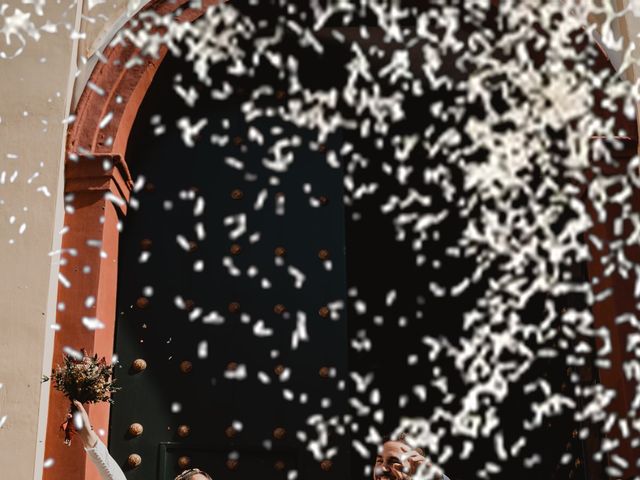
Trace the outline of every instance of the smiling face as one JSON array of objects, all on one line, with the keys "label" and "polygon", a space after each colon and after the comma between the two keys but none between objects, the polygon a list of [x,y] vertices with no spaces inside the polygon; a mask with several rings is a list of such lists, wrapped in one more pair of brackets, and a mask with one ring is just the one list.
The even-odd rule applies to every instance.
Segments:
[{"label": "smiling face", "polygon": [[402,480],[410,478],[410,464],[407,458],[407,453],[411,451],[410,447],[401,442],[395,441],[388,441],[384,443],[382,450],[377,456],[373,471],[373,480],[385,480],[389,479],[396,480]]}]

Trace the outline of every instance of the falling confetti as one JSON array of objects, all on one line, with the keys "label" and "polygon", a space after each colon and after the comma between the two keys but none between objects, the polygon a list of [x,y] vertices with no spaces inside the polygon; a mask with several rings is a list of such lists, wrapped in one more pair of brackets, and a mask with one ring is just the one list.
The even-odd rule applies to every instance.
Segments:
[{"label": "falling confetti", "polygon": [[[171,232],[173,250],[152,255],[148,248],[135,252],[140,267],[152,267],[159,255],[189,257],[189,269],[203,276],[222,265],[227,279],[258,283],[260,290],[278,292],[285,281],[304,296],[317,277],[343,269],[342,253],[321,260],[319,274],[297,260],[298,252],[277,251],[274,263],[284,277],[245,259],[247,250],[266,248],[270,232],[304,206],[315,213],[342,203],[349,228],[381,219],[405,255],[400,261],[407,275],[419,273],[420,292],[415,301],[399,286],[379,280],[384,289],[373,295],[369,285],[351,285],[346,301],[331,297],[315,313],[279,307],[280,324],[274,325],[262,315],[268,308],[231,302],[225,311],[213,311],[198,299],[189,300],[189,286],[176,281],[173,292],[151,285],[152,273],[137,287],[147,299],[164,296],[194,325],[216,329],[242,327],[244,333],[265,342],[278,341],[286,325],[286,355],[324,341],[315,321],[350,322],[348,344],[358,369],[371,363],[371,371],[349,371],[348,406],[356,419],[320,414],[336,404],[323,393],[296,391],[297,366],[278,368],[277,378],[239,357],[235,368],[224,370],[224,380],[245,381],[256,377],[265,388],[277,385],[285,401],[316,405],[298,439],[319,462],[340,456],[333,437],[350,435],[353,453],[366,460],[379,444],[387,404],[409,411],[417,400],[423,415],[402,419],[396,426],[446,471],[456,456],[472,463],[476,478],[498,478],[510,462],[531,470],[549,460],[534,450],[534,433],[559,418],[571,418],[577,431],[590,426],[604,432],[591,456],[610,459],[607,474],[618,477],[635,459],[622,457],[605,434],[615,429],[637,443],[640,427],[634,417],[640,405],[639,322],[634,308],[617,313],[613,326],[629,329],[622,345],[598,317],[597,307],[613,300],[615,278],[634,282],[636,304],[640,282],[636,253],[640,220],[634,208],[640,186],[637,154],[622,168],[617,154],[631,132],[619,126],[619,115],[635,121],[639,91],[624,75],[638,66],[632,50],[616,38],[614,24],[622,15],[597,2],[505,2],[320,1],[303,3],[273,1],[262,11],[256,2],[220,2],[191,23],[148,10],[116,35],[115,43],[135,45],[143,56],[153,57],[163,46],[185,59],[198,82],[191,86],[185,77],[172,78],[172,93],[194,113],[171,122],[165,112],[154,112],[149,123],[160,142],[174,130],[195,156],[205,144],[213,162],[235,173],[248,187],[230,192],[234,204],[215,225],[217,204],[203,193],[183,188],[177,198],[163,199],[161,223]],[[30,42],[54,33],[61,25],[39,24],[31,14],[43,6],[25,2],[24,10],[0,5],[3,62],[20,55]],[[385,333],[397,328],[414,337],[396,352],[406,372],[421,372],[393,393],[381,387],[375,355],[392,357]],[[317,158],[342,175],[342,197],[327,201],[314,179],[289,191],[289,175]],[[585,385],[586,364],[607,371],[617,355],[627,380],[637,386],[627,412],[611,410],[619,395],[607,382]],[[17,153],[3,152],[9,166],[0,173],[0,199],[10,201],[4,190],[14,184],[41,194],[41,201],[53,199],[39,172],[16,170],[22,159]],[[3,203],[10,246],[33,234],[26,213]],[[195,116],[207,100],[226,112],[235,94],[242,97],[239,108],[222,121]],[[432,319],[446,302],[457,307],[442,322],[459,327],[455,337],[438,331]],[[149,179],[139,174],[129,206],[144,212]],[[393,255],[372,249],[366,271],[354,276],[360,282],[382,274],[373,260]],[[595,67],[602,48],[620,60],[617,73]],[[545,364],[570,371],[562,384],[545,378]],[[84,315],[75,319],[89,330],[104,329],[106,320]],[[514,402],[524,407],[516,427],[501,412]],[[213,353],[207,337],[196,342],[196,358],[206,361]],[[117,117],[105,110],[97,120],[99,129],[109,130]],[[81,289],[81,285],[60,271],[57,279],[62,289]],[[89,239],[86,244],[108,259],[100,239]],[[107,192],[104,199],[119,208],[126,205],[120,197]],[[84,307],[94,308],[96,296],[83,294]],[[220,247],[222,237],[234,243],[230,255]],[[324,75],[310,75],[312,62],[325,69]],[[76,213],[72,197],[64,204],[68,216]],[[631,1],[626,14],[640,16],[636,3]],[[90,82],[86,87],[101,96],[104,88]],[[599,17],[599,29],[588,28],[590,17]],[[55,121],[74,124],[75,114]],[[238,433],[249,424],[235,420]],[[573,457],[563,454],[561,464],[570,464]],[[180,413],[182,407],[174,402],[170,411]],[[589,279],[577,270],[590,268]]]}]

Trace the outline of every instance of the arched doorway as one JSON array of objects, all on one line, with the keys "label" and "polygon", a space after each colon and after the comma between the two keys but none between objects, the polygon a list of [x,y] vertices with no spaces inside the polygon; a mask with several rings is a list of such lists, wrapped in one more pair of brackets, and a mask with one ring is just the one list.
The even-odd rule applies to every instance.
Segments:
[{"label": "arched doorway", "polygon": [[[133,180],[123,159],[126,145],[138,106],[147,89],[159,62],[142,65],[132,81],[128,72],[120,70],[111,78],[118,78],[125,94],[119,101],[117,88],[107,95],[112,103],[105,107],[105,102],[96,96],[97,105],[88,100],[83,103],[80,110],[77,132],[85,132],[88,148],[75,141],[84,134],[73,132],[70,143],[72,152],[78,156],[78,163],[70,163],[68,170],[68,192],[74,194],[75,212],[69,215],[70,221],[80,225],[95,225],[94,229],[83,227],[69,230],[83,232],[81,237],[68,241],[67,248],[84,249],[80,257],[85,264],[65,265],[70,275],[93,279],[93,283],[86,281],[87,291],[81,295],[74,291],[75,298],[67,304],[76,306],[75,314],[85,311],[84,299],[89,296],[97,298],[95,318],[114,318],[117,314],[115,306],[115,267],[114,260],[117,256],[117,229],[120,216],[126,212],[128,196],[133,185]],[[76,334],[82,339],[74,338],[73,343],[89,344],[110,351],[114,325],[109,323],[107,330],[88,334],[76,326]],[[108,122],[106,131],[97,127],[111,111],[115,111],[113,125]],[[367,260],[375,261],[376,249],[372,249],[358,261],[367,265]],[[126,420],[121,417],[119,430],[126,426]],[[146,322],[136,318],[141,329]],[[184,187],[186,197],[190,197],[189,188]],[[236,301],[230,301],[227,305],[227,310]],[[67,345],[72,342],[58,343],[58,346]],[[86,258],[93,258],[95,263],[88,262]],[[90,209],[83,209],[83,205],[91,205]],[[199,302],[194,302],[193,309],[197,308]],[[121,51],[118,58],[126,58]],[[108,190],[112,195],[103,197]],[[619,374],[616,381],[624,380]],[[198,192],[191,190],[196,198]],[[155,303],[152,297],[149,305]],[[238,146],[244,141],[241,137]],[[101,82],[93,82],[100,86]],[[73,310],[68,310],[70,316]]]}]

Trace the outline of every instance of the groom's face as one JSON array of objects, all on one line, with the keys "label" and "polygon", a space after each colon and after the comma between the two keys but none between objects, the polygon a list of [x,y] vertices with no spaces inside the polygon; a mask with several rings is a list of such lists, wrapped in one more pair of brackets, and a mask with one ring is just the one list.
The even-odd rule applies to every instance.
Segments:
[{"label": "groom's face", "polygon": [[384,443],[382,450],[377,456],[373,471],[373,480],[402,480],[410,478],[408,474],[410,466],[406,456],[410,449],[408,446],[401,442],[395,441],[389,441]]}]

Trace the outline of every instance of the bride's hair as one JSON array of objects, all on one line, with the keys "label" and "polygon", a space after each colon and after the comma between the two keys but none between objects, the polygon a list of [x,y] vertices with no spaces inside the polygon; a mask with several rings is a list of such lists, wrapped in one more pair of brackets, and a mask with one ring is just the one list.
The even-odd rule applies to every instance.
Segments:
[{"label": "bride's hair", "polygon": [[176,476],[174,480],[188,480],[192,478],[194,476],[198,474],[203,476],[209,480],[212,480],[212,477],[208,474],[207,473],[196,468],[192,468],[181,473],[177,476]]}]

